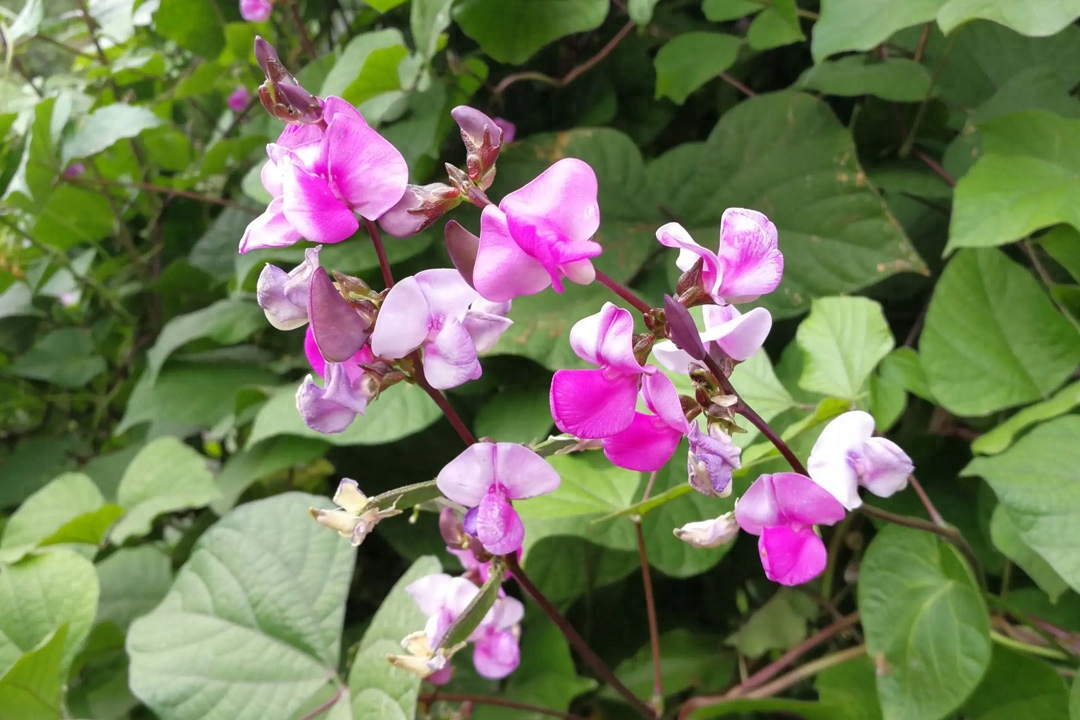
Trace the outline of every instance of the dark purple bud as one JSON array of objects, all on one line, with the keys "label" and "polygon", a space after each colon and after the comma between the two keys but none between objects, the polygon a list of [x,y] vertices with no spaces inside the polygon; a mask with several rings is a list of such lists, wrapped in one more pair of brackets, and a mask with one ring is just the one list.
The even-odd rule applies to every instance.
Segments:
[{"label": "dark purple bud", "polygon": [[484,191],[491,185],[495,175],[495,164],[500,151],[502,140],[502,130],[490,117],[476,109],[466,106],[457,106],[451,110],[451,115],[460,128],[462,138],[467,150],[466,168],[469,178]]},{"label": "dark purple bud", "polygon": [[272,70],[277,73],[279,68],[284,71],[283,66],[276,51],[271,44],[266,41],[260,36],[256,36],[254,43],[254,52],[258,65],[266,77],[270,79]]},{"label": "dark purple bud", "polygon": [[408,185],[403,196],[395,206],[381,216],[378,221],[381,228],[390,235],[401,238],[412,236],[430,227],[447,212],[461,203],[462,195],[458,189],[442,183],[433,183],[425,186]]},{"label": "dark purple bud", "polygon": [[706,355],[706,351],[697,328],[687,309],[669,295],[664,295],[664,304],[667,327],[667,335],[675,344],[692,358],[696,360],[702,360]]},{"label": "dark purple bud", "polygon": [[367,341],[370,333],[370,326],[341,295],[324,269],[320,267],[315,270],[311,278],[308,303],[308,310],[313,336],[320,352],[327,362],[340,363],[351,359]]},{"label": "dark purple bud", "polygon": [[479,238],[451,219],[445,226],[445,237],[448,254],[455,267],[470,286],[473,286],[473,269],[475,265],[479,243]]}]

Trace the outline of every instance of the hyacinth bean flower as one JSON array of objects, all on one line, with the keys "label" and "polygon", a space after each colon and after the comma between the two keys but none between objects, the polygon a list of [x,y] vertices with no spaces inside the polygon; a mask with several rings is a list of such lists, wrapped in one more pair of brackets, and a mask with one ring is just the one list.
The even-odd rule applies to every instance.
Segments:
[{"label": "hyacinth bean flower", "polygon": [[[474,666],[480,675],[489,679],[500,679],[506,677],[518,666],[520,655],[518,646],[519,624],[524,614],[523,604],[513,598],[500,596],[467,640],[474,644]],[[435,574],[418,579],[405,588],[428,619],[424,631],[430,648],[436,647],[452,624],[466,609],[479,592],[479,587],[465,579],[444,574]]]},{"label": "hyacinth bean flower", "polygon": [[524,525],[509,501],[528,498],[554,491],[560,484],[559,475],[545,460],[528,448],[512,443],[478,443],[469,447],[442,469],[436,479],[436,484],[446,497],[469,508],[463,521],[465,531],[477,537],[487,551],[495,556],[517,551],[521,546],[524,536]]},{"label": "hyacinth bean flower", "polygon": [[395,284],[383,301],[371,339],[371,348],[376,355],[390,359],[402,358],[420,347],[424,349],[423,366],[427,381],[436,389],[451,388],[481,377],[482,371],[477,353],[491,349],[501,335],[513,322],[504,316],[510,311],[509,303],[494,303],[486,301],[453,269],[436,269],[422,271]]},{"label": "hyacinth bean flower", "polygon": [[311,279],[315,269],[319,267],[319,255],[322,246],[305,249],[305,260],[288,273],[269,263],[263,268],[258,279],[256,289],[256,299],[271,325],[280,330],[291,330],[302,326],[308,322],[308,303]]},{"label": "hyacinth bean flower", "polygon": [[698,492],[711,497],[726,497],[730,495],[733,470],[738,469],[741,464],[741,449],[733,444],[729,435],[715,425],[710,425],[707,433],[702,431],[696,422],[691,424],[688,436],[689,446],[687,466],[690,485]]},{"label": "hyacinth bean flower", "polygon": [[246,87],[240,86],[235,89],[228,97],[227,102],[229,108],[235,113],[241,113],[247,106],[251,98],[251,93]]},{"label": "hyacinth bean flower", "polygon": [[296,399],[297,410],[309,428],[325,434],[342,433],[358,416],[363,414],[369,401],[375,396],[377,389],[376,381],[360,364],[372,362],[375,358],[368,346],[361,347],[351,359],[341,363],[327,362],[320,351],[313,332],[309,326],[305,340],[305,352],[314,372],[325,380],[321,388],[309,373],[298,389]]},{"label": "hyacinth bean flower", "polygon": [[409,171],[404,158],[392,145],[369,126],[357,110],[341,98],[329,97],[323,103],[322,124],[295,124],[287,126],[276,142],[267,146],[269,160],[263,167],[261,178],[264,187],[273,199],[264,213],[249,224],[240,243],[240,253],[259,248],[290,246],[302,238],[321,243],[337,243],[349,237],[360,227],[356,214],[373,221],[395,206],[405,193]]},{"label": "hyacinth bean flower", "polygon": [[348,538],[353,546],[359,546],[379,521],[385,518],[400,514],[400,510],[393,509],[383,510],[377,508],[365,509],[369,500],[359,489],[356,480],[343,478],[333,498],[336,509],[330,510],[311,508],[310,513],[320,524],[335,530],[343,537]]},{"label": "hyacinth bean flower", "polygon": [[700,259],[702,263],[701,277],[705,292],[718,304],[750,302],[774,290],[781,280],[784,263],[779,247],[776,227],[763,214],[749,209],[730,208],[723,213],[721,220],[719,249],[716,253],[698,244],[679,223],[669,223],[657,229],[656,236],[660,244],[681,250],[676,263],[681,270],[689,272]]},{"label": "hyacinth bean flower", "polygon": [[830,494],[805,475],[789,472],[760,476],[735,505],[735,518],[741,530],[759,536],[759,553],[766,576],[772,581],[789,586],[805,583],[820,574],[827,565],[827,550],[813,526],[819,524],[832,525],[844,518],[844,507]]},{"label": "hyacinth bean flower", "polygon": [[587,439],[605,438],[624,430],[634,421],[641,376],[654,374],[658,370],[653,366],[640,364],[634,355],[633,318],[630,312],[611,303],[605,303],[600,312],[580,320],[570,329],[570,345],[578,356],[599,368],[595,370],[559,370],[554,374],[550,392],[550,409],[556,425],[560,430]]},{"label": "hyacinth bean flower", "polygon": [[474,286],[481,295],[491,301],[507,301],[519,296],[535,294],[550,286],[562,293],[564,277],[581,284],[588,284],[596,277],[590,259],[601,254],[602,247],[591,239],[599,227],[600,215],[597,200],[597,180],[592,168],[581,160],[567,158],[558,161],[525,186],[505,196],[498,206],[485,207],[482,214],[480,240],[472,273]]},{"label": "hyacinth bean flower", "polygon": [[240,0],[239,4],[239,8],[241,16],[245,21],[252,22],[262,22],[268,20],[272,11],[272,4],[271,0]]},{"label": "hyacinth bean flower", "polygon": [[[772,319],[768,309],[757,307],[742,315],[734,306],[710,305],[702,308],[705,328],[699,335],[708,352],[716,348],[736,362],[746,361],[760,350],[771,329]],[[673,372],[687,373],[692,365],[698,364],[686,353],[668,339],[654,345],[653,352],[658,362]]]},{"label": "hyacinth bean flower", "polygon": [[466,149],[466,175],[470,181],[482,190],[486,190],[494,180],[496,163],[503,141],[503,129],[498,123],[482,112],[468,106],[457,106],[451,110],[451,116],[459,127],[461,136]]},{"label": "hyacinth bean flower", "polygon": [[857,489],[861,485],[880,497],[888,497],[907,486],[908,480],[914,469],[911,459],[899,446],[884,437],[874,437],[874,418],[864,411],[851,411],[838,416],[826,426],[812,449],[807,465],[809,475],[815,482],[830,493],[850,511],[862,505]]},{"label": "hyacinth bean flower", "polygon": [[612,463],[622,468],[644,472],[659,470],[672,457],[682,437],[691,431],[690,423],[686,420],[678,394],[671,380],[661,372],[643,378],[641,390],[641,396],[652,415],[636,412],[626,428],[602,440],[602,446],[605,454]]},{"label": "hyacinth bean flower", "polygon": [[735,521],[733,513],[725,513],[714,519],[687,523],[681,527],[676,528],[672,531],[676,537],[696,548],[703,549],[714,548],[728,543],[735,539],[739,530],[739,526]]}]

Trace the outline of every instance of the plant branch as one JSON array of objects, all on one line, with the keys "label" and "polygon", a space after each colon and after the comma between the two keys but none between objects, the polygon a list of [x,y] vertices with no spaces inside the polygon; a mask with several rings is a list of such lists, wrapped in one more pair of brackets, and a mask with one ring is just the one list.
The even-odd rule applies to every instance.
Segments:
[{"label": "plant branch", "polygon": [[64,180],[73,184],[87,186],[117,187],[135,189],[158,194],[183,197],[203,202],[255,213],[261,212],[258,208],[227,199],[210,196],[193,191],[140,182],[124,182],[109,179],[98,175],[93,181],[81,180],[77,178],[70,178]]},{"label": "plant branch", "polygon": [[813,676],[830,667],[841,664],[855,658],[866,655],[866,645],[858,645],[822,657],[804,665],[753,692],[746,695],[747,698],[760,699],[770,697],[783,691],[803,680]]},{"label": "plant branch", "polygon": [[901,515],[864,503],[859,509],[866,516],[899,525],[931,533],[937,535],[954,546],[965,556],[979,580],[980,585],[985,589],[986,583],[979,560],[970,545],[957,528],[947,525],[939,525],[934,522],[919,518]]},{"label": "plant branch", "polygon": [[[640,519],[636,517],[634,522],[642,574],[650,639],[654,677],[653,693],[650,702],[657,716],[662,716],[664,709],[664,698],[658,625],[656,613],[656,608],[645,541]],[[649,479],[642,501],[647,501],[658,472],[654,471],[650,475]]]},{"label": "plant branch", "polygon": [[341,698],[346,688],[339,684],[335,693],[330,699],[314,709],[300,718],[300,720],[312,720],[332,708]]},{"label": "plant branch", "polygon": [[932,521],[943,528],[948,526],[943,517],[934,505],[914,475],[909,476],[909,482],[912,488],[918,496]]},{"label": "plant branch", "polygon": [[380,231],[374,221],[364,218],[365,227],[371,239],[378,258],[380,268],[386,288],[389,289],[394,286],[394,281],[390,265],[385,250]]},{"label": "plant branch", "polygon": [[915,148],[911,153],[925,164],[940,177],[951,187],[955,187],[956,183],[955,179],[937,162],[922,150]]},{"label": "plant branch", "polygon": [[291,18],[298,31],[300,41],[301,45],[311,61],[319,60],[317,50],[308,33],[298,9],[298,0],[290,0],[289,5]]},{"label": "plant branch", "polygon": [[570,624],[549,599],[533,584],[519,564],[515,552],[503,556],[510,572],[522,589],[540,608],[544,613],[560,630],[569,643],[588,666],[595,672],[597,676],[622,696],[632,708],[648,720],[654,720],[659,716],[622,683]]},{"label": "plant branch", "polygon": [[611,290],[622,299],[641,312],[646,313],[650,312],[652,309],[649,305],[638,297],[628,288],[604,273],[596,270],[596,280]]},{"label": "plant branch", "polygon": [[503,78],[496,86],[493,91],[494,96],[501,96],[511,85],[524,80],[537,80],[556,87],[561,87],[568,84],[600,62],[614,50],[617,46],[635,27],[634,22],[629,22],[620,29],[607,44],[591,57],[573,68],[560,79],[553,78],[547,75],[533,71],[528,71],[510,74]]},{"label": "plant branch", "polygon": [[751,89],[746,85],[725,72],[720,72],[719,76],[721,80],[743,93],[749,97],[756,97],[757,93]]},{"label": "plant branch", "polygon": [[409,356],[413,366],[413,377],[416,382],[431,398],[441,410],[466,445],[471,445],[479,442],[445,396],[440,391],[433,388],[428,382],[424,374],[422,357],[419,350],[415,350]]},{"label": "plant branch", "polygon": [[502,698],[464,694],[435,692],[430,694],[420,695],[418,701],[428,707],[436,701],[470,703],[477,705],[488,705],[538,714],[568,720],[586,720],[586,718],[570,713],[566,713],[552,709],[518,702]]}]

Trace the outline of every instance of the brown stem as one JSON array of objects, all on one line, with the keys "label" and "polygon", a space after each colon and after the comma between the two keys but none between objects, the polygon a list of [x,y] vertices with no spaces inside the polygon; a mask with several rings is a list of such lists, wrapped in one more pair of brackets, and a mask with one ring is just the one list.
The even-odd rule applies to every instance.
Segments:
[{"label": "brown stem", "polygon": [[720,79],[743,93],[749,97],[756,97],[757,93],[752,90],[740,81],[724,72],[719,73]]},{"label": "brown stem", "polygon": [[650,312],[652,309],[649,305],[639,298],[628,288],[604,273],[596,270],[596,280],[611,290],[622,299],[641,312],[646,313]]},{"label": "brown stem", "polygon": [[341,698],[345,690],[345,686],[339,685],[334,695],[327,701],[303,716],[300,720],[312,720],[333,707]]},{"label": "brown stem", "polygon": [[917,45],[914,52],[913,60],[917,63],[921,62],[926,49],[933,24],[933,22],[929,22],[924,24],[919,37]]},{"label": "brown stem", "polygon": [[873,506],[863,503],[859,509],[864,515],[898,525],[931,533],[937,535],[956,547],[965,556],[979,580],[981,586],[985,588],[986,582],[982,572],[981,565],[971,546],[956,528],[946,525],[939,525],[934,522],[919,518],[901,515]]},{"label": "brown stem", "polygon": [[387,289],[391,288],[394,284],[391,268],[385,250],[380,231],[374,221],[364,218],[365,227],[372,241],[379,263],[381,272]]},{"label": "brown stem", "polygon": [[654,678],[653,692],[650,702],[658,718],[663,714],[664,698],[658,626],[649,565],[643,531],[640,522],[634,522],[642,574],[650,638]]},{"label": "brown stem", "polygon": [[587,720],[580,716],[551,709],[518,702],[502,698],[474,695],[436,692],[431,694],[419,695],[418,701],[428,707],[436,701],[470,703],[477,705],[488,705],[559,718],[563,720]]},{"label": "brown stem", "polygon": [[423,369],[423,362],[419,349],[409,355],[413,368],[413,376],[416,382],[431,398],[441,410],[466,445],[471,445],[479,442],[443,394],[431,386],[426,379]]},{"label": "brown stem", "polygon": [[865,645],[860,645],[835,652],[808,663],[746,695],[747,698],[758,699],[770,697],[783,691],[803,680],[813,676],[828,668],[865,655],[867,651]]},{"label": "brown stem", "polygon": [[503,78],[493,90],[494,96],[501,96],[509,87],[517,82],[525,80],[537,80],[556,87],[561,87],[568,84],[603,60],[635,27],[634,22],[629,22],[621,28],[611,40],[595,54],[584,62],[573,68],[560,79],[555,78],[533,71],[528,71],[510,74]]},{"label": "brown stem", "polygon": [[515,552],[504,556],[507,567],[524,592],[537,604],[544,613],[560,630],[570,645],[574,648],[585,663],[591,667],[598,677],[620,694],[634,710],[648,720],[654,720],[659,716],[622,683],[570,624],[549,599],[533,584],[519,564]]},{"label": "brown stem", "polygon": [[938,525],[944,527],[948,527],[946,522],[916,478],[913,474],[909,479],[910,484],[924,506],[933,522]]},{"label": "brown stem", "polygon": [[308,33],[298,9],[298,4],[297,0],[292,0],[289,4],[291,17],[298,31],[301,44],[305,52],[312,61],[318,60],[318,53]]},{"label": "brown stem", "polygon": [[951,187],[955,187],[956,183],[955,179],[938,163],[931,157],[921,150],[916,148],[911,153],[925,164],[940,177]]}]

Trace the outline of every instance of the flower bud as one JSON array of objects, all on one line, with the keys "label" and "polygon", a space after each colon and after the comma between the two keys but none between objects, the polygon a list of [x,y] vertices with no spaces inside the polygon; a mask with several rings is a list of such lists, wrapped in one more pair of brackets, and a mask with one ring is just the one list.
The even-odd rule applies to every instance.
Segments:
[{"label": "flower bud", "polygon": [[340,363],[350,360],[368,340],[372,324],[364,319],[341,294],[323,267],[316,267],[311,274],[307,306],[314,338],[320,352],[327,362]]},{"label": "flower bud", "polygon": [[732,443],[730,437],[714,425],[710,425],[708,434],[702,432],[697,424],[692,424],[688,438],[690,446],[687,465],[690,485],[699,492],[709,497],[725,497],[731,494],[732,471],[740,467],[740,449]]},{"label": "flower bud", "polygon": [[425,186],[408,185],[404,194],[397,204],[380,217],[378,221],[381,228],[390,235],[401,238],[412,236],[430,227],[448,211],[460,204],[463,196],[458,189],[442,183],[433,183]]},{"label": "flower bud", "polygon": [[441,535],[448,547],[465,549],[469,544],[469,539],[462,529],[462,523],[457,511],[453,508],[448,506],[443,508],[440,512],[438,522]]},{"label": "flower bud", "polygon": [[322,106],[319,99],[304,89],[282,64],[275,49],[258,35],[255,40],[255,55],[260,68],[263,72],[266,79],[258,90],[260,100],[266,110],[273,116],[287,123],[302,124],[317,124],[322,122]]},{"label": "flower bud", "polygon": [[734,513],[728,512],[714,519],[689,523],[673,530],[674,535],[679,539],[699,549],[715,548],[728,543],[735,539],[740,528],[734,518]]},{"label": "flower bud", "polygon": [[669,295],[664,295],[665,316],[667,327],[667,334],[677,347],[695,360],[702,360],[707,353],[698,330],[691,316],[686,308]]},{"label": "flower bud", "polygon": [[495,121],[480,111],[467,106],[458,106],[451,110],[451,115],[460,128],[462,138],[467,150],[466,167],[469,178],[482,190],[486,190],[495,178],[495,164],[500,151],[502,140],[502,131]]}]

